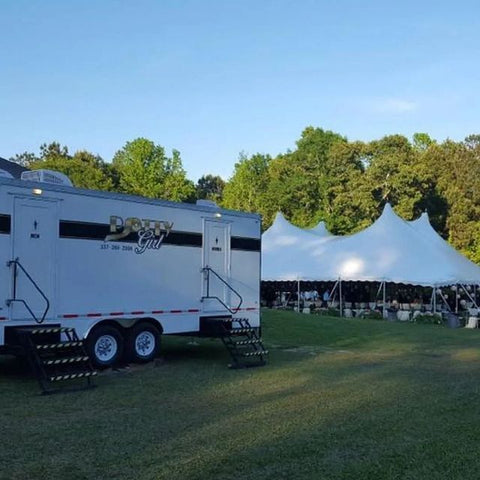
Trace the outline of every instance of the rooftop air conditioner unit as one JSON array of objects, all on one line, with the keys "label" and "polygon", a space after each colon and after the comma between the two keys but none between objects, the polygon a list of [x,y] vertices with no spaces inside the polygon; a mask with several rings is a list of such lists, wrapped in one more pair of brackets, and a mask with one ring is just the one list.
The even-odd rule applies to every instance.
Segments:
[{"label": "rooftop air conditioner unit", "polygon": [[68,177],[62,173],[55,171],[43,169],[38,170],[26,171],[21,174],[21,179],[27,181],[39,182],[73,187],[72,183]]},{"label": "rooftop air conditioner unit", "polygon": [[213,208],[219,208],[217,204],[214,201],[205,199],[200,199],[196,201],[196,204],[199,206]]}]

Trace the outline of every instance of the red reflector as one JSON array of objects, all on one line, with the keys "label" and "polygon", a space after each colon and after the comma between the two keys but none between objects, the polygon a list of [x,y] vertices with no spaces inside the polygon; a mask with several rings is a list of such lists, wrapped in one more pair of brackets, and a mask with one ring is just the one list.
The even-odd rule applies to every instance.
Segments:
[{"label": "red reflector", "polygon": [[165,312],[162,310],[156,310],[151,312],[154,314],[162,314]]},{"label": "red reflector", "polygon": [[199,312],[199,309],[189,309],[188,312],[193,313]]},{"label": "red reflector", "polygon": [[103,315],[100,313],[91,313],[87,314],[87,317],[100,317]]},{"label": "red reflector", "polygon": [[182,313],[182,310],[170,310],[170,313]]},{"label": "red reflector", "polygon": [[7,318],[5,317],[0,317],[0,321],[7,320]]},{"label": "red reflector", "polygon": [[65,314],[64,313],[63,318],[77,318],[80,316],[77,314]]},{"label": "red reflector", "polygon": [[146,312],[142,311],[134,311],[131,313],[135,315],[139,314],[143,314]]},{"label": "red reflector", "polygon": [[254,307],[250,307],[245,309],[248,311],[252,311],[257,309]]},{"label": "red reflector", "polygon": [[120,316],[125,314],[122,312],[111,312],[110,315],[115,316]]}]

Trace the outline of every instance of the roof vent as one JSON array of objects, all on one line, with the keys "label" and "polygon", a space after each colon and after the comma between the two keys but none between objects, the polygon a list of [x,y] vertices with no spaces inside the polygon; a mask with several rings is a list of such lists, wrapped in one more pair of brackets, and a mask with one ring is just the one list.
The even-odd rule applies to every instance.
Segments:
[{"label": "roof vent", "polygon": [[8,171],[0,169],[0,178],[5,178],[12,179],[14,178]]},{"label": "roof vent", "polygon": [[72,183],[68,177],[62,173],[55,171],[43,169],[38,170],[26,171],[21,174],[21,180],[45,183],[74,187]]}]

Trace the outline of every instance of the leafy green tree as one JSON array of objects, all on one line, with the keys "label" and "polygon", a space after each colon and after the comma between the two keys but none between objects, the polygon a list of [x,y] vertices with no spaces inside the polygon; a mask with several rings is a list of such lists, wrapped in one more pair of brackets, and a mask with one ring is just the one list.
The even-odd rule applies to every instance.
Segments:
[{"label": "leafy green tree", "polygon": [[139,138],[126,143],[124,147],[115,154],[112,164],[118,175],[118,186],[123,192],[155,198],[159,198],[176,201],[190,201],[194,199],[195,189],[193,182],[187,179],[182,164],[179,152],[174,150],[171,157],[167,156],[163,147],[145,138]]},{"label": "leafy green tree", "polygon": [[66,146],[62,146],[57,142],[51,142],[53,143],[40,145],[40,154],[38,157],[33,154],[24,153],[22,156],[26,161],[26,165],[31,169],[47,169],[61,172],[68,176],[69,178],[76,187],[99,190],[112,190],[113,186],[112,180],[108,174],[104,161],[98,156],[86,151],[78,151],[71,157]]},{"label": "leafy green tree", "polygon": [[464,142],[455,142],[448,140],[439,145],[432,146],[427,153],[426,157],[429,167],[435,176],[439,194],[443,196],[446,202],[446,231],[449,240],[454,246],[462,251],[475,261],[480,262],[480,140],[480,136],[472,136],[466,138]]},{"label": "leafy green tree", "polygon": [[268,170],[271,159],[269,155],[256,154],[249,157],[242,153],[239,160],[235,165],[234,173],[225,186],[223,193],[223,200],[222,205],[227,208],[251,212],[256,212],[268,216],[268,211],[266,202],[269,179],[269,174]]},{"label": "leafy green tree", "polygon": [[347,143],[345,138],[336,133],[313,127],[307,127],[302,133],[301,137],[297,142],[297,147],[295,151],[280,155],[271,162],[270,169],[270,183],[267,197],[270,211],[281,210],[289,220],[301,227],[311,226],[319,219],[324,219],[328,216],[327,207],[327,189],[330,167],[330,152],[334,145]]},{"label": "leafy green tree", "polygon": [[426,133],[415,133],[413,136],[413,144],[414,148],[418,151],[423,151],[427,150],[430,146],[435,144],[436,142]]},{"label": "leafy green tree", "polygon": [[361,199],[362,191],[360,187],[364,172],[364,155],[365,145],[361,142],[338,142],[331,146],[328,157],[328,172],[324,184],[322,216],[314,220],[316,224],[320,220],[324,220],[332,233],[343,235],[350,233],[368,224]]},{"label": "leafy green tree", "polygon": [[[399,135],[391,135],[366,144],[366,167],[360,188],[362,200],[366,203],[362,206],[366,216],[373,222],[387,201],[396,207],[396,211],[405,219],[413,219],[420,214],[424,205],[423,200],[432,183],[432,174],[418,162],[419,156],[417,151],[410,143],[406,137]],[[370,195],[370,199],[368,199],[367,191]]]},{"label": "leafy green tree", "polygon": [[11,161],[17,163],[22,166],[28,168],[30,164],[38,160],[38,156],[37,158],[33,153],[24,151],[26,152],[20,153],[22,154],[17,154],[9,159]]},{"label": "leafy green tree", "polygon": [[206,199],[214,201],[218,203],[222,202],[223,195],[223,191],[225,186],[225,182],[220,176],[216,176],[209,174],[202,176],[198,181],[196,185],[196,195],[198,199]]}]

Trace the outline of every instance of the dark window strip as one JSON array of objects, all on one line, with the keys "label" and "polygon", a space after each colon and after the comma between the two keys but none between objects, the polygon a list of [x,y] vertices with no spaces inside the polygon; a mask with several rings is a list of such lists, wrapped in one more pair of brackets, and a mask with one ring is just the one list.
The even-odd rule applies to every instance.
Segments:
[{"label": "dark window strip", "polygon": [[[104,241],[106,236],[110,234],[110,226],[106,224],[67,221],[60,221],[59,234],[61,238],[83,239]],[[174,245],[202,247],[203,237],[201,233],[172,231],[163,241],[163,244]],[[231,249],[237,250],[256,251],[260,251],[261,247],[261,243],[260,239],[241,237],[231,237]],[[126,237],[114,241],[126,243],[137,243],[138,239],[137,233],[131,233]]]},{"label": "dark window strip", "polygon": [[261,241],[260,239],[241,237],[231,237],[231,250],[237,250],[256,251],[260,252],[261,248]]},{"label": "dark window strip", "polygon": [[11,230],[11,219],[10,215],[2,214],[0,214],[0,234],[10,234]]},{"label": "dark window strip", "polygon": [[[92,223],[65,221],[60,222],[59,234],[61,238],[79,239],[104,241],[107,236],[111,234],[109,225]],[[202,234],[198,233],[173,231],[163,239],[163,244],[185,246],[202,247]],[[138,243],[138,233],[132,233],[125,237],[114,241],[116,242],[129,243]]]},{"label": "dark window strip", "polygon": [[61,238],[75,238],[79,239],[104,240],[106,236],[110,233],[110,229],[109,225],[104,224],[80,222],[64,221],[60,221],[59,230],[59,234]]}]

